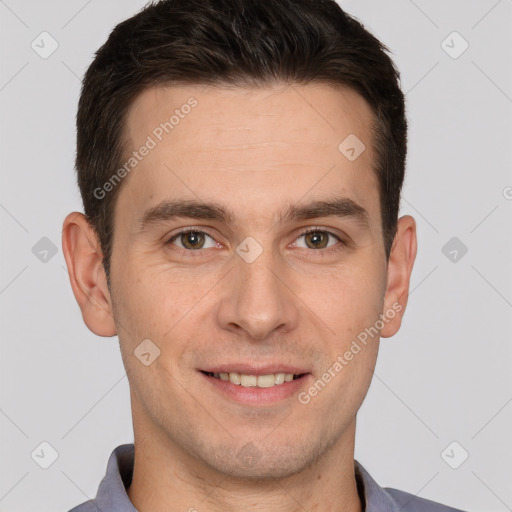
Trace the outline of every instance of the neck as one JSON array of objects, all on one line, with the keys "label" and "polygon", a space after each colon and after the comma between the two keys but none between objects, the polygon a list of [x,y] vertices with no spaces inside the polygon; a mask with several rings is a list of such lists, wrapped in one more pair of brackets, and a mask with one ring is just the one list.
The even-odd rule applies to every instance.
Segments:
[{"label": "neck", "polygon": [[135,446],[135,460],[132,482],[127,492],[130,499],[139,512],[162,512],[177,511],[200,512],[232,512],[241,510],[253,512],[262,510],[276,512],[302,512],[306,510],[313,512],[364,512],[359,498],[354,468],[355,419],[333,446],[303,471],[281,479],[254,480],[232,477],[215,469],[185,452],[161,432],[134,422]]}]

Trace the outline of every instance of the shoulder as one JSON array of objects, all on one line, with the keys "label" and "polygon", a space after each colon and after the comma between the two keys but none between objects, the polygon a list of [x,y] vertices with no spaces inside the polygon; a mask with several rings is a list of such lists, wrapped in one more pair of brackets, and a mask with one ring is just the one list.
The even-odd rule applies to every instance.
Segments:
[{"label": "shoulder", "polygon": [[464,512],[461,510],[423,498],[414,495],[400,490],[389,488],[385,488],[385,490],[404,511],[411,512]]},{"label": "shoulder", "polygon": [[380,487],[379,485],[359,462],[355,460],[355,473],[360,495],[364,496],[366,507],[366,512],[464,512],[458,509],[417,496],[404,491],[388,487],[384,488]]},{"label": "shoulder", "polygon": [[90,500],[77,506],[70,510],[69,512],[99,512],[99,510],[96,505],[94,501],[95,500]]}]

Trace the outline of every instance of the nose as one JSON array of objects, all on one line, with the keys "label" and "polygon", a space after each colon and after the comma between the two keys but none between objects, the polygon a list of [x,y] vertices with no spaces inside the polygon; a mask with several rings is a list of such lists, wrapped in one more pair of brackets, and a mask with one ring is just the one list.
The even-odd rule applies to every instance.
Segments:
[{"label": "nose", "polygon": [[282,263],[277,264],[270,250],[266,250],[254,261],[249,263],[242,258],[236,258],[235,267],[227,276],[223,286],[223,297],[217,312],[217,320],[221,328],[234,332],[246,338],[260,341],[269,337],[274,331],[279,330],[281,334],[291,331],[297,327],[299,315],[299,300],[293,292],[293,280],[287,280],[288,273],[284,271]]}]

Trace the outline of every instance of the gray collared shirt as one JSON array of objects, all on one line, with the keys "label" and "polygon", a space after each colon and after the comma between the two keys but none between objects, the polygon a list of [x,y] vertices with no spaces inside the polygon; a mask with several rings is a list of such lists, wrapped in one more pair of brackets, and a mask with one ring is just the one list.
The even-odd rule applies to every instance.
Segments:
[{"label": "gray collared shirt", "polygon": [[[68,512],[137,512],[126,493],[126,489],[131,483],[134,461],[134,444],[125,444],[117,447],[112,453],[108,462],[106,474],[101,482],[95,499],[86,502],[74,508]],[[364,496],[365,502],[364,512],[464,512],[459,509],[453,508],[394,489],[380,487],[358,461],[354,461],[355,465],[355,473],[360,496]]]}]

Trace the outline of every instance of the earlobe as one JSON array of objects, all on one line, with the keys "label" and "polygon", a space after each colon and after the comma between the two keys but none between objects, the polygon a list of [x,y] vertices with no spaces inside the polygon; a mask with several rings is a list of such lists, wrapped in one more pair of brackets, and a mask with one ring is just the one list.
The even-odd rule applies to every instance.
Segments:
[{"label": "earlobe", "polygon": [[381,337],[391,337],[399,330],[406,307],[408,298],[410,279],[417,251],[416,223],[412,216],[406,215],[398,219],[397,231],[388,263],[387,280],[387,284],[384,302],[384,308],[382,313],[385,317],[384,326],[380,333]]},{"label": "earlobe", "polygon": [[71,286],[75,297],[81,310],[83,319],[88,328],[94,333],[100,336],[109,337],[117,334],[111,306],[111,298],[106,281],[106,277],[102,263],[102,256],[99,243],[95,232],[83,214],[78,212],[72,212],[65,218],[62,231],[62,247],[68,270]]}]

